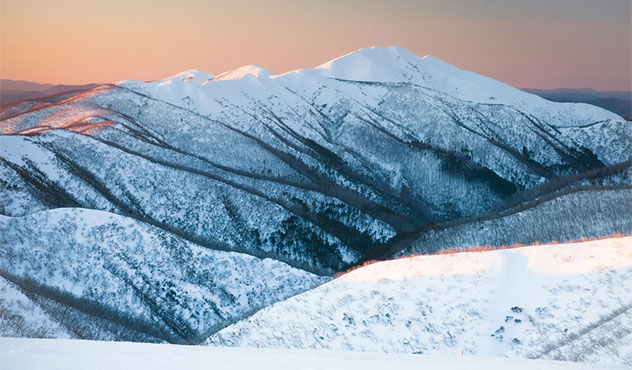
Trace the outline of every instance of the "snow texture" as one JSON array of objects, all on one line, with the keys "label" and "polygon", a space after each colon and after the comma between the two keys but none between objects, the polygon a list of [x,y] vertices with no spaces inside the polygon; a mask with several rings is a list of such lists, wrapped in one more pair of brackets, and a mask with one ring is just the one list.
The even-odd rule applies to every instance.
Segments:
[{"label": "snow texture", "polygon": [[632,236],[579,243],[535,246],[503,250],[413,257],[372,264],[355,270],[310,291],[275,304],[240,322],[226,328],[209,338],[208,344],[222,346],[326,349],[398,353],[453,354],[560,359],[595,363],[632,365],[632,296]]},{"label": "snow texture", "polygon": [[[494,358],[465,355],[461,356],[393,354],[320,350],[300,350],[252,348],[220,348],[156,344],[97,342],[71,340],[14,339],[0,338],[0,355],[2,359],[1,368],[8,370],[37,369],[50,370],[79,370],[134,369],[138,370],[185,369],[191,370],[212,368],[230,370],[277,370],[312,369],[343,370],[422,369],[429,368],[439,370],[485,370],[489,369],[508,370],[534,370],[538,369],[559,370],[585,370],[594,369],[594,365],[554,361]],[[599,369],[608,370],[623,369],[618,366],[603,366]]]}]

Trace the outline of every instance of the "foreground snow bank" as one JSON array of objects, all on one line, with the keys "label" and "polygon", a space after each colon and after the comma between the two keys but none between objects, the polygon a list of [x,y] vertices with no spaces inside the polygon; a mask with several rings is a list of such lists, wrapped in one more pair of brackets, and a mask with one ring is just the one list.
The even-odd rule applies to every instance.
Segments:
[{"label": "foreground snow bank", "polygon": [[[528,370],[533,369],[566,370],[594,369],[594,365],[552,361],[496,358],[469,356],[440,356],[316,350],[237,348],[190,346],[119,342],[109,342],[51,339],[0,338],[0,369],[61,369],[65,370],[80,369],[149,369],[153,370],[168,369],[257,369],[261,370],[270,369],[278,370],[289,369],[343,369],[347,370],[360,369],[412,369],[431,368],[436,370],[449,369],[459,370],[494,369]],[[600,367],[604,369],[618,369],[618,367]]]}]

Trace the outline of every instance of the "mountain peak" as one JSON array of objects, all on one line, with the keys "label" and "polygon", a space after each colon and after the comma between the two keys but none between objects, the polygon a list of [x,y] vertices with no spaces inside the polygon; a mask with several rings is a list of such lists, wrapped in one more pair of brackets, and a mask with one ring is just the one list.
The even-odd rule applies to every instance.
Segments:
[{"label": "mountain peak", "polygon": [[418,63],[422,59],[405,49],[400,47],[379,47],[375,46],[370,48],[364,48],[334,59],[315,68],[318,71],[324,76],[329,77],[350,80],[370,81],[381,82],[406,82],[407,80],[402,74],[402,69],[411,63]]},{"label": "mountain peak", "polygon": [[129,87],[134,87],[141,86],[146,84],[151,85],[163,86],[167,85],[178,84],[184,82],[189,84],[202,85],[206,81],[213,79],[215,75],[202,71],[194,69],[181,72],[162,79],[147,82],[134,79],[121,80],[115,83],[119,85]]},{"label": "mountain peak", "polygon": [[214,75],[195,69],[184,71],[163,79],[155,82],[162,83],[183,82],[187,82],[195,84],[200,84],[206,81],[215,77]]},{"label": "mountain peak", "polygon": [[213,81],[226,80],[238,80],[250,75],[256,78],[263,77],[268,77],[272,74],[263,67],[256,65],[246,65],[233,70],[225,72],[219,75],[213,79]]},{"label": "mountain peak", "polygon": [[409,83],[432,88],[432,80],[438,76],[453,75],[463,72],[449,63],[430,55],[420,57],[404,48],[395,46],[387,47],[374,46],[370,48],[360,49],[325,63],[315,68],[322,76],[332,78],[347,80],[394,83]]}]

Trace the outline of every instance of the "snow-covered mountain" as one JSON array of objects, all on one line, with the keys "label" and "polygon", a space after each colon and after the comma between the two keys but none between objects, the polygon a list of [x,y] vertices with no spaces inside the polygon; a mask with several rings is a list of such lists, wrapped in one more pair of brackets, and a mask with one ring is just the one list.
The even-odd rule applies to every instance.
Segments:
[{"label": "snow-covered mountain", "polygon": [[103,86],[54,104],[6,106],[2,114],[0,144],[0,214],[17,216],[62,206],[98,209],[141,220],[208,248],[244,252],[260,257],[271,257],[322,275],[350,267],[394,236],[433,224],[490,213],[505,208],[508,199],[532,200],[548,192],[577,183],[590,173],[592,184],[627,185],[632,149],[632,125],[613,114],[590,105],[554,103],[482,76],[462,70],[430,56],[420,58],[401,48],[375,48],[359,50],[315,68],[274,75],[255,65],[215,75],[192,70],[155,82],[126,81]]},{"label": "snow-covered mountain", "polygon": [[251,347],[299,348],[434,354],[464,354],[551,359],[632,366],[632,296],[630,290],[632,275],[632,236],[577,243],[534,246],[502,250],[413,257],[372,264],[355,270],[317,288],[271,306],[242,321],[220,331],[209,339],[209,344]]}]

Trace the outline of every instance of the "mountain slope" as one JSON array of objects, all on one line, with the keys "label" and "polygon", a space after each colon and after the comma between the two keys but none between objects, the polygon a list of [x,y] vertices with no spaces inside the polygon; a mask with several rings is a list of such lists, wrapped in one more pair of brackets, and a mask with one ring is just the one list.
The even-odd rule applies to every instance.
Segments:
[{"label": "mountain slope", "polygon": [[579,243],[535,246],[504,250],[415,257],[377,263],[359,268],[315,289],[271,306],[240,322],[226,328],[209,338],[210,345],[249,347],[253,346],[433,354],[437,353],[559,359],[606,364],[632,365],[632,300],[628,288],[632,274],[632,236]]},{"label": "mountain slope", "polygon": [[499,247],[514,244],[523,244],[561,242],[580,239],[589,235],[593,237],[604,237],[613,233],[632,234],[632,220],[630,216],[630,207],[632,203],[632,188],[604,187],[595,187],[590,186],[572,188],[566,191],[560,191],[496,214],[492,214],[471,220],[466,220],[428,227],[410,235],[402,235],[369,257],[375,259],[388,259],[417,254],[428,254],[447,249],[463,249],[479,246]]},{"label": "mountain slope", "polygon": [[[271,257],[312,272],[328,275],[354,265],[395,235],[432,224],[481,215],[504,208],[507,201],[543,184],[555,183],[561,176],[575,175],[631,160],[632,127],[618,116],[590,105],[553,103],[482,76],[455,67],[431,57],[420,58],[400,48],[373,48],[357,51],[310,70],[295,71],[275,76],[254,65],[217,75],[192,70],[155,82],[126,81],[102,86],[56,103],[29,107],[22,112],[14,111],[0,122],[0,174],[0,212],[14,216],[65,206],[104,210],[146,222],[211,249],[235,251],[261,257]],[[629,183],[627,176],[614,179],[617,184]]]},{"label": "mountain slope", "polygon": [[220,328],[274,302],[311,288],[327,280],[270,259],[261,259],[237,253],[209,250],[181,239],[160,229],[125,217],[98,211],[67,208],[36,213],[25,217],[0,217],[0,276],[1,306],[0,336],[66,337],[90,339],[195,343]]}]

